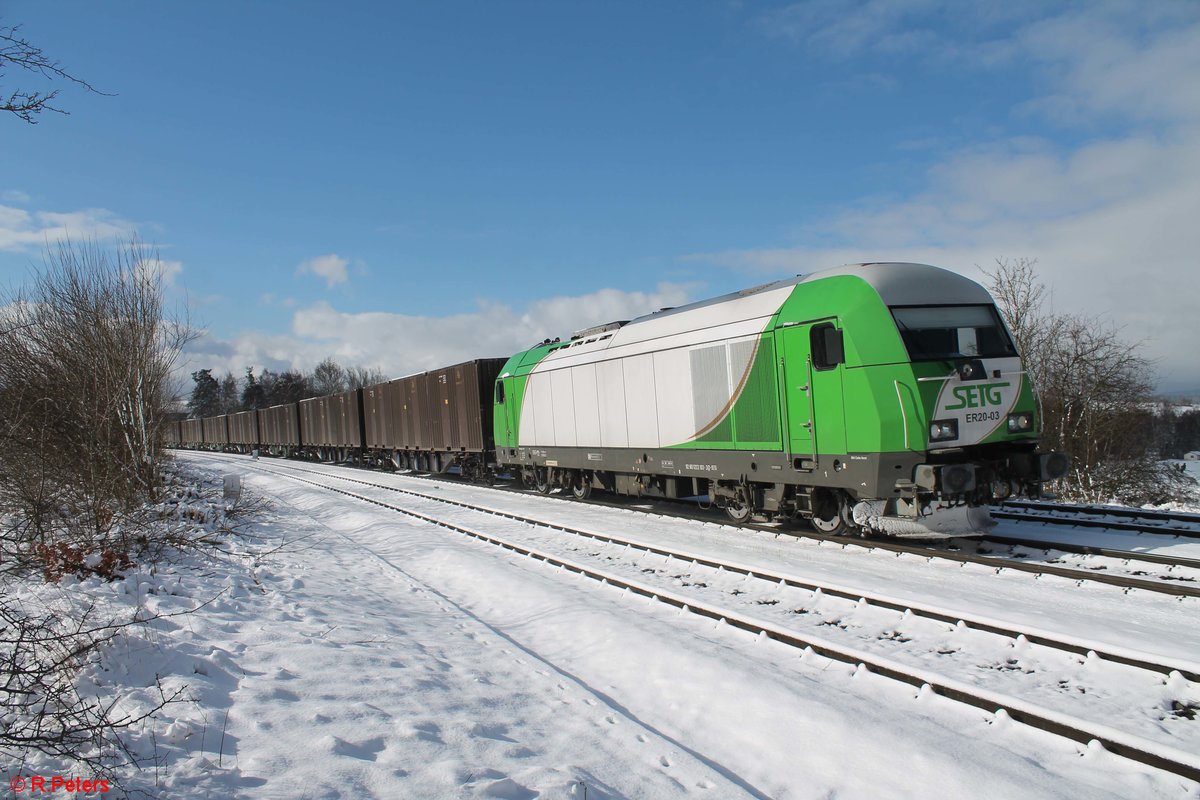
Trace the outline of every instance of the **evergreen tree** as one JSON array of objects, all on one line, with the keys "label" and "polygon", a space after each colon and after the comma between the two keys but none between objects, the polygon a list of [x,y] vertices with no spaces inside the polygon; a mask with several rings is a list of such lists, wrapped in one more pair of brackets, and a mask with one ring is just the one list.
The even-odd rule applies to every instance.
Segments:
[{"label": "evergreen tree", "polygon": [[242,410],[240,403],[239,393],[237,381],[234,377],[231,372],[227,372],[220,384],[220,397],[221,413],[226,414],[237,412]]},{"label": "evergreen tree", "polygon": [[309,380],[302,374],[292,369],[278,374],[274,379],[270,394],[270,405],[299,402],[297,401],[314,396]]},{"label": "evergreen tree", "polygon": [[197,418],[216,416],[222,413],[221,408],[220,387],[218,382],[212,375],[210,369],[203,369],[192,373],[192,377],[195,383],[188,405],[190,417]]},{"label": "evergreen tree", "polygon": [[[247,367],[241,399],[242,408],[246,410],[254,410],[269,406],[264,388],[253,372],[253,367]],[[264,375],[268,371],[264,370]]]}]

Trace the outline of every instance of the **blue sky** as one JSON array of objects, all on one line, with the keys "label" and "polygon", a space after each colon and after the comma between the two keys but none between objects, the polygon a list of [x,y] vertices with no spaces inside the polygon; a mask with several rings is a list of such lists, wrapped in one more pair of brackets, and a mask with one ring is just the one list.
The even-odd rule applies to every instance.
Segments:
[{"label": "blue sky", "polygon": [[[1162,390],[1200,392],[1200,349],[1194,346],[1200,224],[1200,2],[964,3],[947,0],[756,2],[103,3],[7,0],[0,17],[109,97],[61,84],[60,103],[71,115],[46,114],[37,126],[0,118],[0,281],[19,285],[46,244],[64,235],[115,240],[133,231],[157,246],[173,297],[185,298],[207,334],[192,346],[188,368],[310,367],[326,355],[398,374],[472,357],[496,355],[591,324],[852,260],[920,260],[975,276],[998,257],[1035,257],[1059,310],[1096,314],[1122,326],[1157,361]],[[35,79],[9,71],[0,88],[37,86]]]}]

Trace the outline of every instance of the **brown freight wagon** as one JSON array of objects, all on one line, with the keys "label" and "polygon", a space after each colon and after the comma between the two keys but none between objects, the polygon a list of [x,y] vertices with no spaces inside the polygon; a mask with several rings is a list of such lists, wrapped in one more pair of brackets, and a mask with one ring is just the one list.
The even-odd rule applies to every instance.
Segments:
[{"label": "brown freight wagon", "polygon": [[[360,389],[354,389],[342,393],[303,400],[299,403],[300,420],[303,443],[306,448],[358,449],[363,446],[364,434],[360,411]],[[330,453],[323,456],[334,457],[338,455]],[[341,458],[349,454],[342,453]]]},{"label": "brown freight wagon", "polygon": [[164,423],[164,441],[165,445],[173,447],[178,447],[182,442],[181,424],[179,420],[171,420]]},{"label": "brown freight wagon", "polygon": [[257,411],[251,410],[249,411],[237,412],[229,415],[229,443],[238,446],[243,452],[259,447],[259,424]]},{"label": "brown freight wagon", "polygon": [[228,415],[219,416],[203,419],[203,432],[205,445],[223,449],[229,442]]},{"label": "brown freight wagon", "polygon": [[494,449],[491,394],[493,384],[506,359],[481,359],[395,380],[386,385],[383,396],[385,412],[391,417],[392,435],[391,459],[397,466],[443,473],[455,464],[468,476],[481,475],[486,465],[487,453]]},{"label": "brown freight wagon", "polygon": [[204,444],[203,425],[203,419],[185,419],[180,422],[180,442],[184,445],[193,448]]},{"label": "brown freight wagon", "polygon": [[434,451],[475,453],[494,449],[492,393],[495,381],[506,359],[479,359],[426,373],[427,408],[429,415],[429,448]]},{"label": "brown freight wagon", "polygon": [[302,444],[300,434],[298,407],[297,403],[289,403],[258,410],[259,428],[260,445],[273,450],[279,450],[298,447]]},{"label": "brown freight wagon", "polygon": [[362,390],[362,399],[365,445],[368,449],[384,451],[399,451],[424,449],[427,441],[422,436],[420,401],[423,396],[423,374],[418,374],[367,387]]}]

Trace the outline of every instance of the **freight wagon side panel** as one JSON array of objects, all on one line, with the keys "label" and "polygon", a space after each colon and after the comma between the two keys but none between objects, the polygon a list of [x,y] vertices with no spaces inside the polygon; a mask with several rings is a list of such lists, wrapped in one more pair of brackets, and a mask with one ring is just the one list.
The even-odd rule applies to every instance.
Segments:
[{"label": "freight wagon side panel", "polygon": [[257,445],[259,441],[259,429],[257,411],[244,411],[230,415],[229,424],[230,444]]},{"label": "freight wagon side panel", "polygon": [[412,449],[423,449],[428,439],[427,424],[428,410],[425,395],[425,375],[421,373],[404,379],[403,390],[404,447]]},{"label": "freight wagon side panel", "polygon": [[456,440],[452,443],[453,448],[469,452],[482,452],[494,448],[493,424],[493,399],[494,385],[506,359],[492,359],[481,359],[461,365],[457,368],[455,400],[458,424]]},{"label": "freight wagon side panel", "polygon": [[223,445],[229,443],[228,420],[227,414],[215,417],[207,418],[203,419],[204,442],[208,444],[219,444]]},{"label": "freight wagon side panel", "polygon": [[384,383],[362,388],[363,427],[366,447],[374,449],[393,449],[393,438],[391,434],[391,417],[388,412],[386,395],[389,384]]},{"label": "freight wagon side panel", "polygon": [[180,422],[181,434],[181,440],[184,444],[193,445],[198,445],[203,443],[203,421],[200,419],[187,419]]},{"label": "freight wagon side panel", "polygon": [[362,416],[360,412],[361,390],[353,389],[327,398],[330,446],[358,448],[363,446],[363,433]]}]

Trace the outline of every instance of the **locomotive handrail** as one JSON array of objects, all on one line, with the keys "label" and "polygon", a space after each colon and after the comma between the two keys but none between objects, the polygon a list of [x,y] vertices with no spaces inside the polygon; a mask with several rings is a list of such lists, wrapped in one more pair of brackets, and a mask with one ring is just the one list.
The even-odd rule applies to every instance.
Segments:
[{"label": "locomotive handrail", "polygon": [[805,360],[806,382],[805,392],[808,400],[809,410],[809,426],[813,465],[815,469],[820,463],[819,450],[817,440],[817,431],[815,423],[815,404],[813,396],[813,364],[811,351]]},{"label": "locomotive handrail", "polygon": [[900,384],[898,379],[894,379],[894,384],[902,417],[902,426],[904,434],[904,446],[906,450],[911,449],[909,443],[909,437],[907,415],[904,406],[903,400],[900,389]]}]

